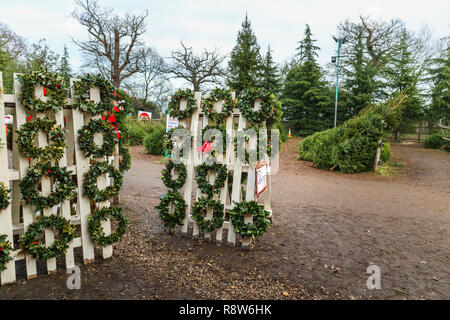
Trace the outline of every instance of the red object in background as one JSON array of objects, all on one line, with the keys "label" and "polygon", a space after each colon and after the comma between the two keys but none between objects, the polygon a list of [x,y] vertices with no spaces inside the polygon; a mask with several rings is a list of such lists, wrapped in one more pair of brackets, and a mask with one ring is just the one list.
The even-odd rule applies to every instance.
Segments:
[{"label": "red object in background", "polygon": [[120,112],[120,109],[115,106],[113,107],[115,108],[113,108],[115,112]]},{"label": "red object in background", "polygon": [[4,251],[3,247],[0,247],[0,252],[3,252]]},{"label": "red object in background", "polygon": [[112,113],[108,119],[109,122],[116,122],[116,119]]},{"label": "red object in background", "polygon": [[47,91],[45,87],[44,86],[43,89],[43,93],[45,97],[47,93]]},{"label": "red object in background", "polygon": [[56,84],[56,86],[59,90],[60,89],[60,85],[58,84]]},{"label": "red object in background", "polygon": [[27,122],[29,122],[32,118],[31,114],[27,119]]},{"label": "red object in background", "polygon": [[67,123],[67,117],[64,117],[64,122]]},{"label": "red object in background", "polygon": [[116,134],[118,139],[120,139],[120,133],[118,131]]}]

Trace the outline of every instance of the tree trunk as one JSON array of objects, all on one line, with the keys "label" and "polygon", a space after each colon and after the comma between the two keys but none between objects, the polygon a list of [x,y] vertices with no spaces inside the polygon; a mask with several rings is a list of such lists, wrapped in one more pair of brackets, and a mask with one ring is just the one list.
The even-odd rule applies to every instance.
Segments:
[{"label": "tree trunk", "polygon": [[114,31],[114,57],[112,63],[112,76],[111,78],[113,86],[117,88],[120,87],[121,82],[120,79],[120,69],[119,65],[120,55],[120,39],[119,32],[116,28]]}]

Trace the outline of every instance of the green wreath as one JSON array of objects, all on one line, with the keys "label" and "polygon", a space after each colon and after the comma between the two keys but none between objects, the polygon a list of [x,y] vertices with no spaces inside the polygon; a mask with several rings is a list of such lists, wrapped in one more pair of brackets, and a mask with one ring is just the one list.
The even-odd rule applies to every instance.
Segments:
[{"label": "green wreath", "polygon": [[[24,233],[19,241],[23,249],[31,254],[35,258],[41,260],[46,260],[57,257],[64,254],[69,247],[71,242],[76,236],[77,232],[75,226],[63,217],[54,215],[46,216],[40,215],[35,223],[29,225],[25,233]],[[45,228],[50,228],[50,227],[57,231],[61,238],[59,239],[55,239],[53,244],[48,248],[40,237],[44,232]]]},{"label": "green wreath", "polygon": [[3,182],[0,182],[0,210],[6,209],[9,206],[11,197],[10,196],[10,189],[6,188]]},{"label": "green wreath", "polygon": [[[91,214],[88,219],[88,230],[94,243],[95,243],[104,247],[112,244],[121,240],[123,235],[125,234],[126,230],[130,223],[129,219],[126,218],[121,208],[107,207],[102,208],[94,210]],[[109,218],[117,219],[118,223],[116,231],[107,236],[105,235],[101,222]]]},{"label": "green wreath", "polygon": [[[222,135],[223,150],[222,151],[224,154],[226,151],[226,145],[230,138],[227,134],[225,125],[206,125],[202,130],[202,144],[206,141],[204,138],[206,131],[210,129],[216,129],[220,131]],[[216,137],[214,134],[209,138],[211,139],[210,141],[211,143],[215,141]]]},{"label": "green wreath", "polygon": [[[174,141],[172,140],[172,136],[173,132],[177,129],[182,129],[187,130],[181,125],[177,126],[179,127],[168,129],[170,130],[166,132],[164,139],[164,148],[167,149],[169,155],[172,155],[173,147],[174,149]],[[180,158],[183,157],[184,148],[185,144],[188,144],[189,149],[190,148],[192,141],[193,137],[191,136],[190,142],[188,139],[183,139],[183,141],[181,145],[180,144],[181,149],[179,149],[179,151],[178,155]]]},{"label": "green wreath", "polygon": [[[163,182],[166,187],[173,190],[174,191],[176,191],[180,189],[184,186],[186,179],[187,175],[187,171],[185,166],[183,163],[175,164],[172,160],[168,160],[170,161],[166,164],[166,168],[162,170],[162,173],[161,178]],[[173,168],[178,174],[178,176],[176,180],[172,179],[172,175],[171,172]]]},{"label": "green wreath", "polygon": [[[97,202],[101,202],[106,201],[118,195],[122,187],[123,179],[123,173],[107,162],[96,162],[91,166],[90,170],[86,173],[84,183],[84,195],[89,197],[92,201]],[[113,178],[113,185],[107,186],[104,190],[99,190],[97,186],[97,178],[101,175],[107,173],[110,178]]]},{"label": "green wreath", "polygon": [[[16,131],[18,135],[17,144],[18,150],[22,152],[26,156],[30,158],[36,159],[40,162],[53,161],[57,161],[63,157],[65,149],[65,130],[61,125],[57,125],[56,120],[52,119],[49,116],[44,118],[38,118],[22,125],[19,130]],[[49,145],[42,147],[33,146],[33,143],[40,130],[46,133],[48,137]]]},{"label": "green wreath", "polygon": [[[196,167],[196,175],[195,180],[197,181],[197,185],[200,190],[203,194],[207,194],[208,198],[212,198],[213,194],[219,194],[221,189],[224,187],[226,180],[228,176],[227,166],[222,164],[216,163],[209,164],[204,163]],[[207,180],[207,175],[209,171],[215,171],[217,174],[213,186]]]},{"label": "green wreath", "polygon": [[[56,112],[62,109],[66,103],[66,94],[65,90],[62,86],[63,80],[56,74],[50,73],[46,68],[41,68],[38,70],[30,71],[26,73],[17,75],[22,85],[21,93],[19,97],[20,102],[27,108],[39,112],[52,111]],[[45,96],[50,98],[45,102],[35,97],[35,86],[43,86],[44,93],[46,92]]]},{"label": "green wreath", "polygon": [[[270,221],[268,218],[270,214],[268,211],[264,210],[263,206],[259,205],[256,201],[252,201],[248,202],[244,201],[239,203],[235,202],[235,206],[230,212],[230,218],[235,232],[243,238],[248,238],[250,237],[254,239],[264,234],[267,230],[270,225]],[[250,213],[253,217],[253,224],[244,222],[244,216]]]},{"label": "green wreath", "polygon": [[[209,198],[201,197],[194,203],[191,214],[192,218],[197,224],[199,228],[203,232],[211,232],[223,226],[224,218],[224,206],[219,201],[210,199]],[[213,211],[213,216],[211,220],[207,220],[205,217],[207,212],[207,207],[211,207]]]},{"label": "green wreath", "polygon": [[6,270],[6,265],[8,262],[13,260],[13,256],[12,253],[14,252],[14,248],[12,246],[11,242],[7,239],[7,235],[0,235],[0,271],[2,271]]},{"label": "green wreath", "polygon": [[[179,89],[174,95],[171,99],[168,105],[168,111],[170,116],[182,120],[187,118],[191,116],[194,111],[198,108],[196,98],[195,100],[194,93],[189,89],[183,90]],[[180,102],[182,99],[186,99],[187,105],[185,110],[180,110]]]},{"label": "green wreath", "polygon": [[[72,199],[77,196],[76,187],[71,176],[72,171],[68,171],[66,167],[52,166],[51,163],[38,163],[28,169],[27,175],[19,182],[22,195],[23,203],[34,206],[37,212],[42,212],[43,209],[47,207],[52,207],[61,203],[66,200]],[[48,197],[44,197],[39,195],[41,177],[45,174],[56,179],[53,184],[52,191]]]},{"label": "green wreath", "polygon": [[[110,82],[99,75],[92,75],[88,74],[82,78],[78,81],[74,81],[72,90],[73,96],[73,109],[80,109],[81,111],[90,113],[92,115],[98,115],[110,110],[112,105],[112,101],[115,100],[114,92],[114,88]],[[100,102],[96,102],[89,100],[90,96],[90,88],[98,87],[100,94]]]},{"label": "green wreath", "polygon": [[[262,124],[267,120],[275,116],[276,110],[275,96],[265,89],[246,89],[240,93],[238,102],[237,107],[241,112],[244,117],[248,121],[252,124]],[[261,99],[261,109],[257,112],[253,110],[254,104],[256,99]]]},{"label": "green wreath", "polygon": [[119,170],[122,172],[124,172],[130,169],[131,167],[131,155],[128,147],[123,144],[119,142],[119,153],[120,157],[119,164]]},{"label": "green wreath", "polygon": [[[218,124],[220,123],[232,113],[235,106],[235,103],[233,99],[231,94],[231,90],[227,90],[218,88],[214,88],[210,93],[209,97],[202,99],[202,110],[208,118]],[[224,99],[224,103],[222,107],[222,110],[219,114],[214,108],[214,103]]]},{"label": "green wreath", "polygon": [[[81,150],[84,151],[86,157],[100,158],[106,156],[111,156],[114,152],[115,146],[118,142],[118,138],[113,127],[112,127],[108,121],[101,119],[91,119],[88,124],[79,129],[78,134],[79,134],[78,139],[79,145]],[[94,137],[95,133],[100,133],[101,131],[103,134],[103,142],[101,148],[96,145],[94,141]]]},{"label": "green wreath", "polygon": [[[176,227],[176,225],[183,225],[183,221],[185,217],[185,209],[187,206],[184,199],[178,191],[169,190],[168,192],[160,197],[160,204],[155,207],[159,212],[158,216],[161,220],[166,228],[172,229]],[[173,213],[170,213],[169,208],[169,203],[174,203],[175,209]]]}]

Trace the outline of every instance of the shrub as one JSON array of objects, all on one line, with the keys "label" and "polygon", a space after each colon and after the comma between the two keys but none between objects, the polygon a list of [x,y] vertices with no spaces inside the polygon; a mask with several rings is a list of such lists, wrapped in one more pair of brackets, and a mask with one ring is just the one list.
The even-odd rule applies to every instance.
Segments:
[{"label": "shrub", "polygon": [[[306,138],[299,143],[298,150],[298,159],[312,161],[316,167],[324,169],[337,168],[342,172],[349,173],[368,171],[373,169],[378,140],[382,137],[383,122],[380,115],[375,113],[370,113],[365,115],[352,118],[341,125],[335,128],[316,133]],[[388,148],[386,145],[383,157],[389,156],[386,152]]]},{"label": "shrub", "polygon": [[129,145],[142,145],[146,136],[147,136],[153,132],[155,128],[160,128],[164,126],[158,122],[144,121],[140,121],[132,119],[127,119],[126,124],[127,131],[126,136],[127,142],[128,140]]},{"label": "shrub", "polygon": [[380,160],[384,162],[385,164],[391,157],[390,144],[387,142],[386,141],[381,149]]},{"label": "shrub", "polygon": [[147,152],[147,153],[155,155],[163,155],[164,151],[164,140],[165,132],[164,127],[160,126],[162,127],[155,127],[153,131],[144,139],[144,145]]},{"label": "shrub", "polygon": [[442,134],[436,133],[424,140],[424,144],[425,148],[438,149],[444,147],[446,151],[450,151],[450,142],[444,139]]}]

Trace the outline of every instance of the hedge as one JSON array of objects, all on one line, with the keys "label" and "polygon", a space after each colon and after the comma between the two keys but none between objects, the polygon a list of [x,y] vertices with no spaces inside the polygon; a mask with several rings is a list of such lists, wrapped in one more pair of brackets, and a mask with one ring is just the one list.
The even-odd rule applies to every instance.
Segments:
[{"label": "hedge", "polygon": [[439,133],[437,133],[432,135],[424,140],[424,144],[425,148],[436,149],[445,148],[443,149],[449,152],[450,152],[450,141],[444,139],[444,135]]},{"label": "hedge", "polygon": [[147,153],[155,155],[163,155],[164,151],[164,146],[165,132],[164,127],[159,126],[161,127],[155,127],[153,131],[144,139],[144,145],[147,152]]}]

